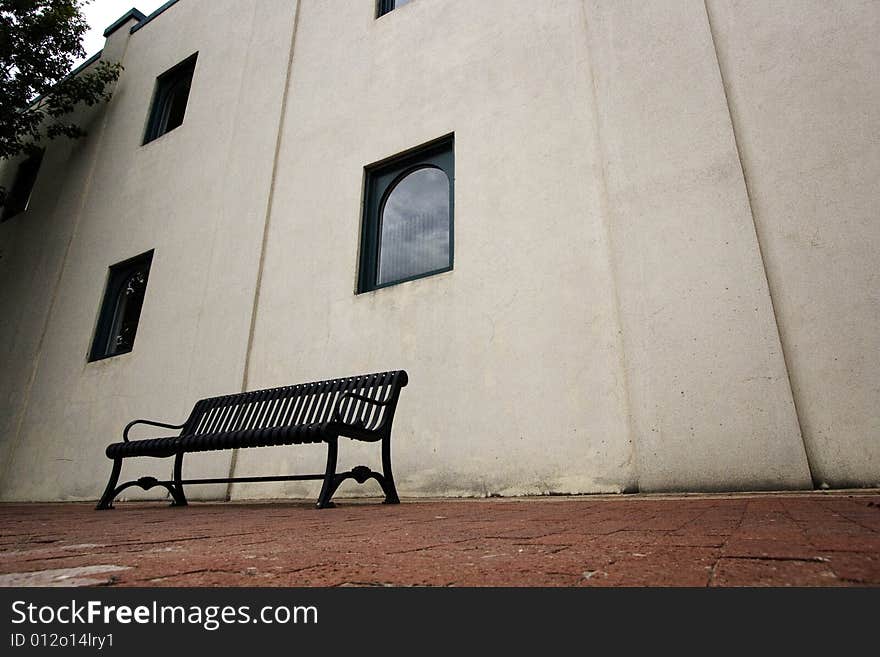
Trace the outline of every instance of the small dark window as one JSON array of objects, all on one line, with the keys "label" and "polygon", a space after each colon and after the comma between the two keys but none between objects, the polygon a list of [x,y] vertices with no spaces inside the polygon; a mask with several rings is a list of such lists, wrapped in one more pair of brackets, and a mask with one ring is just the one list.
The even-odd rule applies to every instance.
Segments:
[{"label": "small dark window", "polygon": [[44,150],[39,150],[31,155],[19,164],[13,183],[8,191],[2,214],[2,221],[9,219],[27,209],[31,194],[42,161]]},{"label": "small dark window", "polygon": [[385,162],[367,167],[365,171],[366,178],[358,286],[359,293],[451,270],[453,262],[453,210],[454,162],[453,139],[449,137]]},{"label": "small dark window", "polygon": [[143,304],[153,252],[149,252],[110,267],[105,294],[102,304],[95,336],[90,355],[90,361],[97,360],[129,352],[132,350]]},{"label": "small dark window", "polygon": [[410,0],[378,0],[377,5],[377,17],[381,16],[412,1]]},{"label": "small dark window", "polygon": [[157,78],[154,94],[144,139],[145,144],[180,126],[183,122],[189,95],[197,58],[196,53]]}]

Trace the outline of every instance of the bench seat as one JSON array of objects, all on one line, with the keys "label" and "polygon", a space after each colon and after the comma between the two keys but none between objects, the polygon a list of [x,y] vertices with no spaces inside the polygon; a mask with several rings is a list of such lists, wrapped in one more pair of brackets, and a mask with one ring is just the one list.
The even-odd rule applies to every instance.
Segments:
[{"label": "bench seat", "polygon": [[106,448],[106,455],[110,458],[136,456],[170,457],[181,450],[188,452],[196,452],[231,449],[317,443],[324,442],[328,436],[337,435],[339,429],[329,422],[298,427],[282,427],[253,430],[241,430],[202,435],[187,435],[113,443]]}]

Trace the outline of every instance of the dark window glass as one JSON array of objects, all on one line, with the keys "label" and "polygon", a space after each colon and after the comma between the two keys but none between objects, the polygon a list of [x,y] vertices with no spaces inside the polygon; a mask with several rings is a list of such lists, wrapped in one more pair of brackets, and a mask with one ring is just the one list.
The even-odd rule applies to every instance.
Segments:
[{"label": "dark window glass", "polygon": [[453,269],[453,207],[454,165],[453,142],[451,137],[428,145],[386,162],[366,168],[366,193],[362,231],[358,292],[363,292]]},{"label": "dark window glass", "polygon": [[107,285],[89,360],[96,360],[132,351],[144,300],[153,251],[110,267]]},{"label": "dark window glass", "polygon": [[19,164],[14,181],[8,191],[6,201],[2,213],[2,220],[4,221],[26,210],[30,199],[31,194],[43,157],[43,150],[34,153]]},{"label": "dark window glass", "polygon": [[377,17],[385,14],[410,2],[412,0],[378,0],[377,7]]},{"label": "dark window glass", "polygon": [[161,75],[157,80],[145,136],[144,143],[149,142],[180,126],[183,122],[189,95],[197,58],[195,54]]},{"label": "dark window glass", "polygon": [[418,169],[405,175],[391,190],[383,204],[380,220],[380,235],[378,261],[378,285],[449,267],[449,225],[450,213],[449,180],[444,170],[432,167]]}]

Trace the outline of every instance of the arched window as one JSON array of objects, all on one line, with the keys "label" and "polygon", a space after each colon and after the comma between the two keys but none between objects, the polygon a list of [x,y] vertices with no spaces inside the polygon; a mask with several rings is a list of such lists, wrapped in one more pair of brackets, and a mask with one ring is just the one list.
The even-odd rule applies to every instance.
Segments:
[{"label": "arched window", "polygon": [[145,295],[153,251],[112,266],[109,271],[107,285],[89,360],[97,360],[130,352],[133,348]]},{"label": "arched window", "polygon": [[452,138],[447,138],[392,160],[366,168],[366,194],[364,210],[358,292],[364,292],[450,270],[453,263],[453,211],[454,163]]},{"label": "arched window", "polygon": [[378,270],[377,283],[381,286],[390,282],[408,279],[421,274],[446,269],[449,265],[450,183],[447,174],[441,169],[434,167],[423,167],[405,174],[391,189],[382,206],[379,219],[380,224]]}]

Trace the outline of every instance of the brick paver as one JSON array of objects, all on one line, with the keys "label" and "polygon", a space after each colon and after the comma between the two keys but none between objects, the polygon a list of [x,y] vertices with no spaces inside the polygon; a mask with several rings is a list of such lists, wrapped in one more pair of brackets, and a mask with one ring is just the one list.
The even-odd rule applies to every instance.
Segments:
[{"label": "brick paver", "polygon": [[78,585],[153,586],[649,586],[880,586],[880,492],[874,490],[819,493],[764,493],[737,495],[650,496],[642,495],[470,500],[409,500],[398,506],[382,506],[374,500],[341,500],[337,509],[319,511],[307,502],[197,503],[185,508],[169,508],[161,503],[119,503],[114,511],[95,512],[90,504],[0,504],[0,586]]}]

